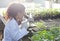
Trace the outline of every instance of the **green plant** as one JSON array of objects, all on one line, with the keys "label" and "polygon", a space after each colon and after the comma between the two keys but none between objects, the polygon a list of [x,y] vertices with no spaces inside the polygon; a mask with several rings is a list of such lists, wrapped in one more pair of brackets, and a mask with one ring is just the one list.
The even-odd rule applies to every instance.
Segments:
[{"label": "green plant", "polygon": [[34,8],[36,9],[32,9],[28,10],[30,14],[31,12],[34,16],[35,21],[36,20],[41,19],[53,19],[60,18],[59,16],[60,14],[60,10],[59,12],[60,9],[55,9],[49,8],[51,9],[46,9]]},{"label": "green plant", "polygon": [[40,41],[49,40],[47,41],[52,41],[54,38],[53,34],[49,31],[44,30],[42,31],[38,31],[33,37],[32,35],[31,41],[38,41],[36,40]]},{"label": "green plant", "polygon": [[48,31],[46,30],[38,31],[35,33],[34,34],[31,38],[31,41],[46,41],[44,40],[49,41],[59,41],[60,39],[60,28],[58,27],[54,27],[52,28]]},{"label": "green plant", "polygon": [[42,30],[43,30],[47,28],[44,24],[44,22],[42,20],[41,22],[37,22],[33,23],[37,26],[35,27],[39,29]]},{"label": "green plant", "polygon": [[59,41],[60,39],[60,27],[52,27],[50,30],[55,38],[56,41]]}]

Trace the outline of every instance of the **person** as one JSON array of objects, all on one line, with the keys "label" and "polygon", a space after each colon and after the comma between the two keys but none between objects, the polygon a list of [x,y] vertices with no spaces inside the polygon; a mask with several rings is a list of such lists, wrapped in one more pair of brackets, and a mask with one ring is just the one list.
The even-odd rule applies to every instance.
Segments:
[{"label": "person", "polygon": [[21,41],[21,37],[22,38],[29,33],[25,27],[23,27],[20,29],[19,30],[19,26],[23,20],[24,14],[25,16],[25,9],[24,5],[23,5],[19,3],[13,3],[8,7],[7,12],[8,20],[5,26],[4,31],[4,37],[2,41]]}]

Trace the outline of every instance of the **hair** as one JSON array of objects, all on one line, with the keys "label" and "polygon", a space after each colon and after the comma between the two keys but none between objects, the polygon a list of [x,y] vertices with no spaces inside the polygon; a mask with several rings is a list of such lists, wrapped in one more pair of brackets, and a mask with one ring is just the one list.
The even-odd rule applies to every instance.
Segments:
[{"label": "hair", "polygon": [[22,13],[25,12],[25,8],[24,5],[23,5],[19,3],[12,3],[14,4],[10,4],[7,10],[7,12],[8,18],[13,17],[11,18],[16,18],[16,17],[18,13]]}]

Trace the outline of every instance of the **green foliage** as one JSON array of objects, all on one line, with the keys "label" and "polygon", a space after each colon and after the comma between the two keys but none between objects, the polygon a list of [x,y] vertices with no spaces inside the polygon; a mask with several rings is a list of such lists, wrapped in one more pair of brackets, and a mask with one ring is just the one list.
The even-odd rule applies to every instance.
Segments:
[{"label": "green foliage", "polygon": [[40,30],[49,30],[48,26],[46,26],[44,21],[40,20],[40,22],[36,22],[33,24],[35,24],[37,29]]},{"label": "green foliage", "polygon": [[48,32],[47,30],[38,31],[35,33],[34,34],[31,38],[31,41],[46,41],[44,40],[49,41],[59,41],[60,39],[60,27],[55,27],[51,28]]},{"label": "green foliage", "polygon": [[43,21],[39,22],[35,22],[34,24],[35,24],[37,28],[44,28],[45,26]]},{"label": "green foliage", "polygon": [[39,14],[43,15],[48,14],[60,14],[59,10],[60,10],[60,9],[53,9],[54,8],[46,9],[37,8],[33,9],[27,9],[26,11],[27,13],[31,13],[35,15]]},{"label": "green foliage", "polygon": [[[50,8],[52,9],[43,9],[42,11],[38,11],[35,15],[40,15],[44,16],[49,15],[53,16],[54,15],[60,14],[60,11],[59,13],[58,9],[54,9]],[[36,9],[36,11],[37,11],[37,10]]]},{"label": "green foliage", "polygon": [[59,18],[60,13],[60,9],[51,9],[53,8],[47,9],[41,9],[35,8],[37,9],[32,9],[28,10],[29,12],[27,13],[31,13],[35,16],[34,17],[35,20],[44,19],[54,19]]}]

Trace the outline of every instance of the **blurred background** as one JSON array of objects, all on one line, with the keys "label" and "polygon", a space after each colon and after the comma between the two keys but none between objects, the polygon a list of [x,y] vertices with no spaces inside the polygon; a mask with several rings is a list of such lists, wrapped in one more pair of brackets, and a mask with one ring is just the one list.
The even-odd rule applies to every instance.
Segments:
[{"label": "blurred background", "polygon": [[30,27],[28,29],[29,33],[25,38],[24,36],[23,41],[60,41],[60,0],[0,0],[0,40],[2,40],[3,36],[3,32],[5,24],[4,21],[4,19],[3,19],[6,15],[5,16],[7,8],[9,4],[9,3],[14,2],[20,3],[24,5],[26,9],[25,10],[28,17],[29,15],[29,21]]},{"label": "blurred background", "polygon": [[18,2],[24,4],[24,5],[26,8],[27,9],[32,8],[30,9],[38,8],[42,8],[40,9],[47,8],[45,9],[52,8],[58,8],[59,10],[60,6],[60,0],[0,0],[0,11],[1,9],[0,13],[3,9],[7,9],[5,8],[7,7],[9,3],[14,2]]}]

